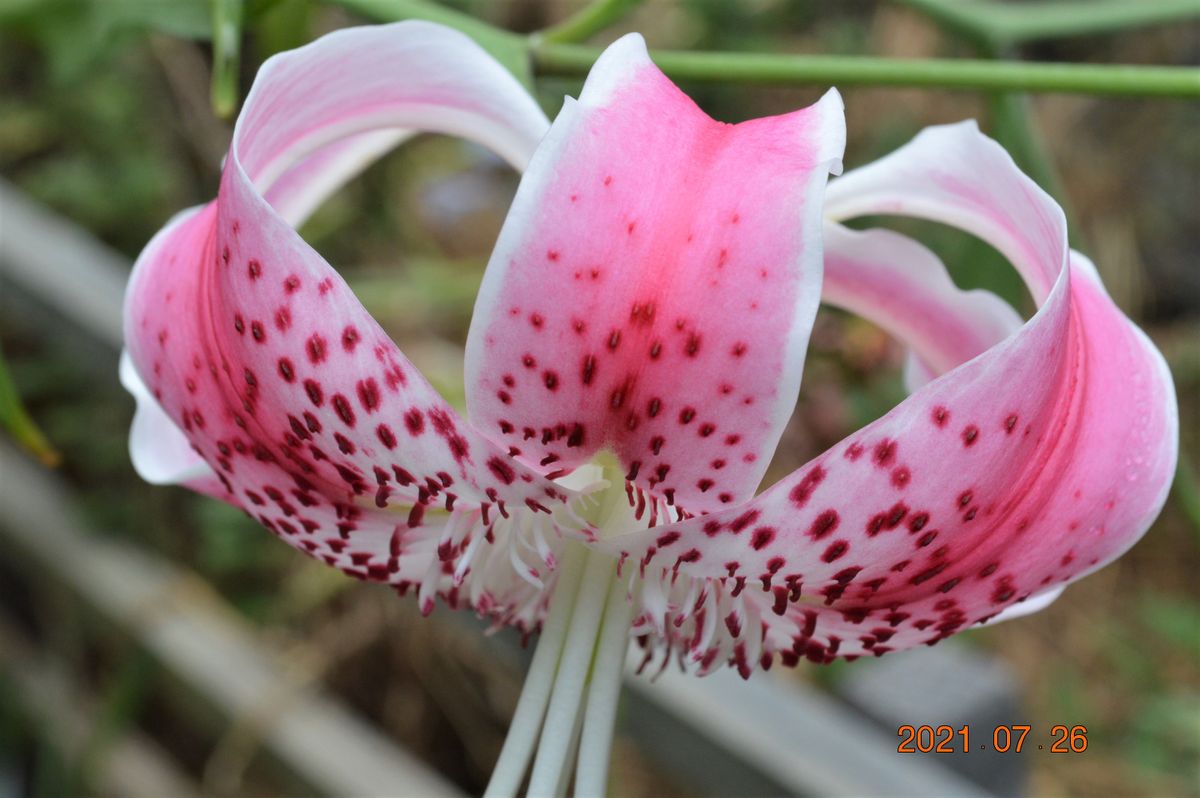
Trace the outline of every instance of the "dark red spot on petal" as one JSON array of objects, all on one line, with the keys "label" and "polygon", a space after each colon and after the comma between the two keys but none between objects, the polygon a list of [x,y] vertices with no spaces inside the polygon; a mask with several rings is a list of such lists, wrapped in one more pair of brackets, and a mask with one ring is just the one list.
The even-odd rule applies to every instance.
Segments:
[{"label": "dark red spot on petal", "polygon": [[397,440],[390,427],[385,424],[381,424],[376,428],[377,436],[381,443],[388,449],[394,449],[397,444]]},{"label": "dark red spot on petal", "polygon": [[836,530],[840,522],[840,517],[836,510],[832,509],[827,509],[818,515],[811,524],[807,534],[814,540],[821,540]]},{"label": "dark red spot on petal", "polygon": [[311,379],[304,380],[304,387],[309,398],[312,404],[317,407],[322,406],[324,401],[323,392],[319,384]]},{"label": "dark red spot on petal", "polygon": [[335,411],[344,424],[353,428],[356,420],[356,416],[347,398],[342,394],[338,393],[333,395],[331,402]]},{"label": "dark red spot on petal", "polygon": [[341,338],[343,349],[348,353],[353,352],[360,340],[360,334],[354,326],[347,326],[344,330]]},{"label": "dark red spot on petal", "polygon": [[380,396],[378,384],[374,378],[367,378],[369,379],[357,381],[356,390],[360,403],[366,412],[370,413],[375,411],[379,407],[380,401]]},{"label": "dark red spot on petal", "polygon": [[774,540],[776,533],[774,528],[764,526],[754,530],[751,539],[751,547],[757,550],[761,550],[767,546]]},{"label": "dark red spot on petal", "polygon": [[489,469],[496,477],[500,481],[507,485],[512,484],[515,479],[515,472],[511,465],[497,457],[492,457],[487,463]]},{"label": "dark red spot on petal", "polygon": [[306,342],[306,351],[309,358],[314,365],[323,362],[326,356],[326,343],[324,338],[318,334],[314,333]]},{"label": "dark red spot on petal", "polygon": [[803,508],[807,503],[813,491],[824,479],[826,472],[820,465],[815,465],[795,486],[788,496],[797,508]]},{"label": "dark red spot on petal", "polygon": [[822,560],[827,563],[831,563],[844,556],[849,549],[849,542],[843,539],[840,539],[830,544],[822,555]]},{"label": "dark red spot on petal", "polygon": [[729,524],[730,530],[735,534],[740,532],[754,522],[760,515],[760,511],[756,509],[751,509],[744,513]]},{"label": "dark red spot on petal", "polygon": [[972,424],[965,427],[962,433],[962,439],[965,446],[969,447],[975,444],[979,435],[979,430],[977,426]]},{"label": "dark red spot on petal", "polygon": [[405,425],[411,436],[415,437],[421,434],[424,429],[424,416],[420,409],[416,408],[412,408],[404,414]]},{"label": "dark red spot on petal", "polygon": [[884,467],[888,466],[894,461],[898,447],[896,442],[888,438],[884,438],[877,443],[873,450],[873,460],[877,466]]}]

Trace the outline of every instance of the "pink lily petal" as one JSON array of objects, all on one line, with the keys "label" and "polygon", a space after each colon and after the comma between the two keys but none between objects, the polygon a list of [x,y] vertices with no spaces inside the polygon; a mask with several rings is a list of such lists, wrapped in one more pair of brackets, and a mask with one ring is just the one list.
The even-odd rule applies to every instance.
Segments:
[{"label": "pink lily petal", "polygon": [[1010,257],[1025,278],[1041,309],[1020,331],[925,386],[892,411],[741,507],[614,540],[632,565],[679,588],[690,580],[706,580],[733,641],[703,631],[692,604],[676,606],[675,641],[708,668],[714,659],[732,659],[743,671],[778,654],[787,662],[884,652],[935,641],[1012,609],[1025,599],[1047,604],[1056,589],[1097,569],[1120,555],[1142,535],[1161,509],[1173,474],[1178,444],[1177,410],[1171,379],[1159,352],[1109,299],[1091,263],[1067,247],[1065,220],[1058,206],[1017,169],[1003,149],[967,124],[930,129],[889,157],[849,174],[831,187],[829,211],[836,219],[861,214],[901,213],[942,221],[976,233]]},{"label": "pink lily petal", "polygon": [[[156,441],[135,437],[135,460],[174,464],[161,477],[196,478],[215,472],[221,498],[243,508],[290,543],[358,576],[402,583],[409,579],[405,558],[433,545],[439,560],[429,565],[438,581],[444,560],[484,531],[457,527],[455,540],[441,540],[440,523],[423,518],[441,505],[486,526],[513,504],[545,513],[568,498],[568,493],[526,468],[460,418],[399,351],[335,272],[264,199],[264,192],[299,219],[312,201],[358,168],[365,153],[377,153],[389,128],[415,128],[459,134],[482,142],[519,164],[529,156],[546,122],[539,109],[511,76],[465,36],[437,26],[414,22],[382,27],[344,30],[269,61],[261,71],[237,125],[218,200],[177,217],[143,252],[131,277],[126,306],[126,338],[132,370],[128,383],[140,391],[139,378],[177,429]],[[178,452],[181,433],[210,471]],[[166,418],[145,410],[161,429]],[[399,514],[384,509],[404,504]]]},{"label": "pink lily petal", "polygon": [[910,347],[924,372],[936,377],[977,356],[1019,328],[1023,321],[1013,308],[995,294],[982,290],[964,291],[957,288],[940,260],[920,243],[890,230],[874,229],[858,232],[832,222],[825,224],[825,279],[822,289],[822,301],[869,319]]},{"label": "pink lily petal", "polygon": [[264,198],[287,223],[297,229],[335,191],[380,157],[390,151],[412,135],[412,131],[400,129],[372,130],[332,142],[302,159],[275,180],[264,194]]},{"label": "pink lily petal", "polygon": [[616,453],[633,484],[692,512],[727,506],[753,494],[795,401],[821,280],[821,196],[828,172],[838,171],[845,137],[840,98],[832,91],[809,110],[729,126],[709,119],[653,65],[640,36],[631,34],[611,46],[595,64],[578,102],[568,99],[523,179],[483,281],[467,345],[468,408],[478,427],[518,451],[525,462],[553,474],[568,472],[605,447]]},{"label": "pink lily petal", "polygon": [[120,382],[135,399],[137,407],[130,435],[130,449],[135,469],[140,477],[151,484],[182,484],[200,492],[214,493],[222,489],[217,476],[204,460],[193,450],[186,436],[166,414],[138,375],[127,353],[122,353],[119,370]]}]

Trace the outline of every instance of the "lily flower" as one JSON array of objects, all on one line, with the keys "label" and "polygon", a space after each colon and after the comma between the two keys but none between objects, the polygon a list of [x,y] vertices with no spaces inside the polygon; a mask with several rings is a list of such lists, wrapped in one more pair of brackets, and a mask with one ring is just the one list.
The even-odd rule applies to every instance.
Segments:
[{"label": "lily flower", "polygon": [[[288,544],[353,576],[415,593],[423,613],[440,601],[542,636],[489,794],[515,793],[537,744],[530,793],[560,793],[572,744],[581,734],[577,793],[602,794],[624,652],[631,636],[665,664],[672,656],[701,674],[728,663],[746,676],[759,667],[883,654],[1041,607],[1070,583],[1115,559],[1142,535],[1161,509],[1176,462],[1177,412],[1171,379],[1160,353],[1109,299],[1092,264],[1069,248],[1063,211],[970,123],[929,129],[891,155],[825,185],[840,168],[845,126],[837,92],[793,114],[728,125],[709,119],[651,63],[640,36],[622,37],[596,63],[577,102],[568,98],[553,126],[515,80],[466,36],[425,22],[343,30],[265,63],[239,117],[216,201],[176,216],[140,255],[127,292],[122,380],[139,400],[130,442],[134,465],[149,482],[183,484],[242,508]],[[467,418],[442,399],[295,228],[332,191],[413,130],[451,133],[484,144],[525,173],[480,288],[466,348]],[[759,495],[755,494],[796,400],[809,333],[820,298],[873,320],[910,348],[908,399]],[[838,222],[862,215],[904,215],[936,220],[975,234],[1009,257],[1039,308],[1028,322],[993,294],[959,291],[933,253],[889,230],[850,231]]]}]

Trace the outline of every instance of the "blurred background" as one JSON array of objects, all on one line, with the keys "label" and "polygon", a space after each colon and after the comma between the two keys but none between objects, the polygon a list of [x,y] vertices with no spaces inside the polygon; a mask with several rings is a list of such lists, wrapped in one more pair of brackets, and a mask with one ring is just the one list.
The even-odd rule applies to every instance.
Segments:
[{"label": "blurred background", "polygon": [[[13,383],[60,458],[52,473],[9,447],[0,469],[0,796],[121,792],[122,778],[220,796],[339,792],[298,772],[272,726],[296,695],[315,696],[469,793],[483,789],[519,691],[524,654],[507,633],[485,640],[472,622],[439,608],[428,621],[387,589],[355,582],[281,545],[238,511],[179,489],[145,486],[130,467],[125,441],[134,403],[116,383],[117,351],[96,326],[0,270],[0,341]],[[175,211],[213,197],[232,124],[214,113],[210,97],[212,19],[208,3],[185,0],[0,0],[0,227],[7,246],[31,230],[17,226],[16,197],[87,233],[80,250],[62,228],[34,242],[34,256],[64,252],[124,267]],[[1002,712],[996,723],[1086,725],[1088,748],[1083,754],[1009,756],[987,788],[1006,795],[1200,795],[1200,495],[1194,471],[1182,474],[1161,517],[1139,546],[1035,616],[955,638],[967,702]],[[848,169],[891,151],[925,125],[975,118],[1069,209],[1075,246],[1093,257],[1117,303],[1151,335],[1172,366],[1180,401],[1185,465],[1200,461],[1200,106],[1195,100],[995,95],[935,90],[844,88],[849,136]],[[359,297],[446,397],[462,405],[462,348],[478,282],[518,179],[501,161],[470,145],[426,135],[387,156],[333,198],[301,231],[347,277]],[[648,0],[594,44],[636,28],[658,48],[929,57],[996,57],[1048,61],[1200,65],[1200,3],[1190,19],[1112,33],[1057,37],[998,48],[940,24],[907,4],[883,2]],[[823,308],[813,335],[800,402],[766,482],[792,470],[902,400],[902,350],[875,326]],[[243,95],[264,58],[365,18],[313,0],[247,2],[237,83]],[[961,285],[990,287],[1028,313],[1029,300],[1011,268],[987,245],[930,224],[895,225],[935,248]],[[884,742],[897,742],[886,711],[864,705],[873,663],[805,665],[775,676],[832,699],[855,722],[874,714]],[[714,83],[682,85],[712,115],[728,122],[788,111],[815,101],[825,87],[764,88]],[[614,795],[683,795],[699,788],[651,753],[634,729],[617,743]],[[509,30],[527,33],[562,19],[582,4],[566,0],[457,1],[448,4]],[[237,651],[268,652],[263,668],[202,644],[217,629],[239,629]],[[535,90],[551,117],[582,81],[538,77]],[[154,615],[159,600],[216,624],[174,632]],[[119,591],[152,577],[165,580],[149,605]],[[212,697],[266,673],[263,689],[224,704]]]}]

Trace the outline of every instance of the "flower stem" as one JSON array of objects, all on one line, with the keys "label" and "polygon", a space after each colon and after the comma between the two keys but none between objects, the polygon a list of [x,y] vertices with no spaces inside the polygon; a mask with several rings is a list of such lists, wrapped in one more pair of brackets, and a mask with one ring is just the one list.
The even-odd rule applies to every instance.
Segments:
[{"label": "flower stem", "polygon": [[[994,91],[1057,92],[1101,95],[1200,98],[1200,69],[1189,67],[1023,62],[1001,62],[966,59],[898,59],[877,57],[657,50],[651,54],[660,68],[674,79],[785,85],[891,86]],[[544,35],[528,39],[427,0],[331,0],[336,4],[382,22],[417,17],[458,28],[478,41],[525,81],[530,60],[535,74],[583,77],[598,57],[601,49],[551,40]]]},{"label": "flower stem", "polygon": [[568,758],[571,736],[580,707],[608,591],[613,578],[615,563],[609,556],[593,552],[589,554],[555,681],[530,780],[528,795],[534,798],[553,796]]},{"label": "flower stem", "polygon": [[578,546],[568,546],[564,555],[549,613],[544,625],[503,747],[485,793],[485,798],[505,798],[516,795],[526,772],[550,697],[571,618],[576,605],[586,551]]},{"label": "flower stem", "polygon": [[[1109,95],[1173,97],[1200,97],[1200,69],[1187,67],[991,61],[974,59],[900,59],[876,57],[655,50],[651,53],[656,64],[673,79],[791,85],[810,84],[849,86],[902,86],[963,90],[1056,92]],[[599,48],[543,41],[532,44],[534,70],[537,75],[584,76],[600,53]]]},{"label": "flower stem", "polygon": [[213,67],[210,92],[212,107],[217,116],[227,119],[232,117],[238,103],[238,75],[242,29],[242,3],[238,0],[212,0],[213,34]]},{"label": "flower stem", "polygon": [[1159,24],[1200,16],[1200,6],[1193,0],[1091,0],[1082,8],[1077,0],[1045,0],[1017,5],[989,0],[966,2],[959,0],[899,0],[903,4],[923,13],[949,29],[996,47],[1010,46],[1029,41],[1122,31],[1137,27]]},{"label": "flower stem", "polygon": [[629,632],[633,606],[622,583],[614,579],[610,588],[595,656],[583,719],[583,727],[575,780],[575,798],[602,798],[606,793],[613,737],[625,660],[629,642]]},{"label": "flower stem", "polygon": [[536,34],[546,41],[562,43],[583,41],[617,21],[625,14],[641,3],[641,0],[594,0],[566,19]]}]

